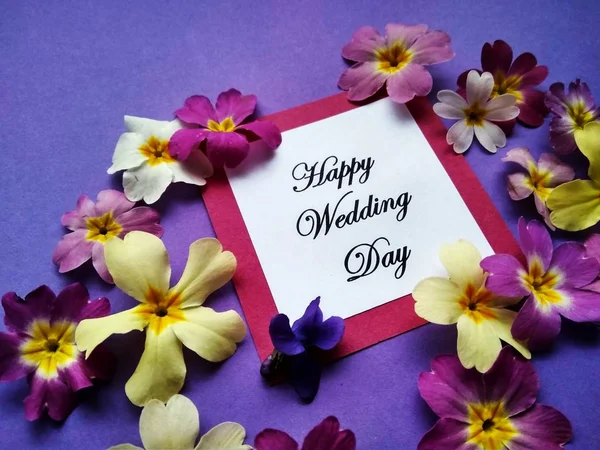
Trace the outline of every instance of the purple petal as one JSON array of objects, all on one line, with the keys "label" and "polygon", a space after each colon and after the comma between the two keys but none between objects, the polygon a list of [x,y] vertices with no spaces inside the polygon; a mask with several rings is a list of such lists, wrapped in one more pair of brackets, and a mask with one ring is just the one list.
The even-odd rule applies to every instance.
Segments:
[{"label": "purple petal", "polygon": [[548,108],[555,114],[561,116],[566,113],[566,99],[564,91],[565,87],[563,83],[558,82],[551,85],[548,91],[545,96],[545,103]]},{"label": "purple petal", "polygon": [[89,293],[86,287],[80,283],[73,283],[64,288],[58,295],[54,304],[52,311],[52,321],[67,321],[77,323],[80,316],[83,310],[87,305],[89,300]]},{"label": "purple petal", "polygon": [[563,183],[573,180],[575,175],[574,171],[572,167],[564,163],[554,155],[549,153],[544,153],[539,157],[538,169],[550,172],[551,178],[547,185],[549,187],[555,187]]},{"label": "purple petal", "polygon": [[20,348],[21,340],[17,335],[8,333],[0,332],[0,381],[5,382],[13,381],[21,378],[27,375],[31,370],[20,362]]},{"label": "purple petal", "polygon": [[273,149],[277,148],[281,144],[282,140],[281,132],[274,123],[265,120],[263,121],[257,121],[248,123],[237,127],[236,131],[241,130],[246,130],[260,139],[265,142],[268,148]]},{"label": "purple petal", "polygon": [[590,110],[594,108],[594,102],[591,91],[586,83],[581,81],[580,79],[577,79],[569,84],[569,92],[567,96],[567,103],[573,104],[576,103],[583,103],[586,110]]},{"label": "purple petal", "polygon": [[187,159],[191,152],[199,147],[201,143],[205,140],[210,133],[207,130],[198,128],[191,128],[187,129],[185,128],[176,131],[170,138],[168,148],[171,155],[182,161]]},{"label": "purple petal", "polygon": [[431,91],[433,82],[432,78],[428,71],[423,66],[416,64],[408,64],[390,77],[387,83],[387,91],[390,97],[394,102],[401,103],[405,103],[417,96],[425,96]]},{"label": "purple petal", "polygon": [[329,416],[311,430],[305,438],[302,446],[302,450],[355,450],[356,446],[356,440],[353,432],[349,430],[340,431],[340,424],[337,417]]},{"label": "purple petal", "polygon": [[129,232],[134,230],[147,232],[161,238],[163,234],[163,229],[158,223],[160,220],[160,214],[155,210],[149,207],[141,206],[143,207],[137,207],[120,215],[117,219],[118,223],[123,227],[122,236]]},{"label": "purple petal", "polygon": [[318,391],[321,377],[321,366],[306,353],[301,353],[290,358],[290,382],[298,395],[303,401],[309,403],[313,401]]},{"label": "purple petal", "polygon": [[551,407],[539,404],[536,404],[530,409],[521,414],[511,418],[511,423],[519,432],[510,443],[510,450],[529,450],[533,449],[556,450],[561,450],[566,443],[572,438],[572,428],[570,422],[562,413]]},{"label": "purple petal", "polygon": [[507,187],[508,192],[511,199],[517,201],[522,200],[530,196],[534,192],[532,187],[530,187],[529,183],[530,177],[523,173],[516,173],[508,175],[507,180],[508,180]]},{"label": "purple petal", "polygon": [[552,118],[550,125],[550,142],[553,149],[556,153],[563,154],[567,154],[572,152],[577,148],[574,137],[574,131],[573,124],[566,119],[556,116]]},{"label": "purple petal", "polygon": [[298,443],[286,433],[282,431],[271,429],[265,429],[256,436],[254,442],[254,446],[255,450],[298,450]]},{"label": "purple petal", "polygon": [[552,308],[547,308],[542,311],[538,306],[535,298],[532,294],[526,301],[521,309],[512,325],[511,332],[514,338],[521,341],[526,342],[530,350],[540,350],[548,348],[555,340],[560,331],[561,325],[561,319],[559,313]]},{"label": "purple petal", "polygon": [[92,263],[96,271],[104,281],[110,284],[114,284],[114,281],[107,267],[104,252],[104,244],[97,242],[94,246],[92,250]]},{"label": "purple petal", "polygon": [[134,207],[135,203],[128,200],[124,194],[120,191],[110,189],[99,191],[97,198],[97,203],[95,204],[94,213],[95,216],[101,216],[111,210],[114,218],[130,210]]},{"label": "purple petal", "polygon": [[206,128],[209,120],[217,121],[216,113],[209,99],[204,96],[195,95],[188,98],[186,100],[183,107],[175,111],[175,116],[187,123],[200,125]]},{"label": "purple petal", "polygon": [[565,317],[576,322],[600,322],[600,294],[589,289],[588,285],[584,289],[562,288],[560,293],[569,298],[569,301],[555,305],[555,308]]},{"label": "purple petal", "polygon": [[77,323],[85,319],[104,317],[110,314],[110,301],[105,297],[103,297],[89,302],[82,310],[80,315],[77,320]]},{"label": "purple petal", "polygon": [[323,323],[323,314],[320,308],[320,297],[318,297],[309,303],[302,317],[295,321],[292,328],[293,333],[302,341],[312,341],[314,331],[320,327]]},{"label": "purple petal", "polygon": [[385,40],[374,27],[365,26],[358,29],[354,34],[350,42],[345,45],[342,49],[342,57],[348,60],[359,62],[374,61],[376,58],[377,50],[380,48],[385,47]]},{"label": "purple petal", "polygon": [[430,31],[419,37],[410,49],[413,54],[412,63],[420,65],[429,65],[444,62],[453,58],[455,54],[450,47],[451,40],[449,35],[442,31],[434,30],[436,31]]},{"label": "purple petal", "polygon": [[359,62],[346,70],[341,76],[338,82],[339,89],[348,91],[348,99],[352,101],[362,101],[374,95],[378,90],[382,88],[389,75],[378,70],[379,62]]},{"label": "purple petal", "polygon": [[288,316],[284,314],[278,314],[272,318],[269,327],[270,336],[274,346],[278,351],[286,355],[296,355],[305,351],[306,349],[291,329]]},{"label": "purple petal", "polygon": [[385,26],[385,34],[387,45],[391,46],[397,43],[400,44],[406,48],[411,48],[418,38],[425,34],[428,30],[428,26],[423,24],[413,25],[407,25],[394,23],[390,23]]},{"label": "purple petal", "polygon": [[82,367],[87,377],[93,380],[95,379],[106,380],[111,379],[114,374],[117,360],[115,356],[108,349],[105,345],[101,344],[94,349],[94,350],[85,361]]},{"label": "purple petal", "polygon": [[24,300],[17,296],[15,292],[7,292],[2,298],[2,305],[5,312],[4,322],[7,329],[17,333],[22,333],[26,332],[30,323],[34,318],[31,310],[28,304],[25,303]]},{"label": "purple petal", "polygon": [[553,246],[551,238],[545,226],[541,223],[535,220],[531,221],[527,224],[524,218],[520,217],[518,224],[519,238],[522,250],[527,259],[530,268],[535,261],[540,261],[544,273],[548,268],[552,259],[553,253]]},{"label": "purple petal", "polygon": [[600,293],[600,279],[584,287],[583,289],[592,291],[598,293]]},{"label": "purple petal", "polygon": [[478,402],[482,401],[484,397],[483,382],[480,374],[474,370],[465,369],[456,356],[441,355],[434,358],[431,364],[431,372],[424,372],[419,375],[418,388],[422,398],[439,417],[460,420],[466,420],[467,414],[467,403]]},{"label": "purple petal", "polygon": [[529,88],[530,89],[521,89],[520,92],[522,99],[517,105],[520,110],[518,119],[525,124],[531,127],[538,127],[542,125],[547,114],[548,110],[544,103],[544,98],[545,94],[541,91]]},{"label": "purple petal", "polygon": [[256,107],[257,99],[255,95],[242,95],[237,89],[228,89],[230,90],[220,93],[216,102],[216,114],[219,123],[230,116],[236,126],[239,124],[253,113]]},{"label": "purple petal", "polygon": [[92,200],[86,195],[82,195],[77,199],[76,210],[68,212],[63,215],[61,219],[61,224],[69,229],[73,231],[83,228],[87,228],[86,217],[94,215],[95,206]]},{"label": "purple petal", "polygon": [[573,242],[567,242],[557,247],[554,252],[550,267],[561,273],[563,279],[559,286],[566,284],[575,287],[582,287],[592,282],[598,277],[600,270],[600,263],[594,258],[586,257],[586,250],[584,245]]},{"label": "purple petal", "polygon": [[324,321],[322,325],[317,328],[313,333],[311,344],[325,351],[333,349],[341,340],[344,333],[345,326],[344,321],[341,317],[333,316]]},{"label": "purple petal", "polygon": [[26,295],[25,302],[33,318],[46,318],[49,320],[51,317],[51,313],[56,297],[53,291],[47,285],[42,285]]},{"label": "purple petal", "polygon": [[247,156],[249,149],[249,145],[247,139],[240,134],[233,132],[212,132],[208,134],[206,153],[211,163],[216,167],[222,167],[224,166],[233,168],[240,164]]},{"label": "purple petal", "polygon": [[594,258],[600,262],[600,234],[592,234],[585,242],[586,251],[587,255]]},{"label": "purple petal", "polygon": [[487,257],[482,260],[480,264],[483,270],[490,274],[486,281],[486,288],[495,294],[508,297],[522,297],[530,293],[523,285],[521,281],[521,274],[525,272],[523,266],[514,256],[506,254],[499,254]]},{"label": "purple petal", "polygon": [[512,48],[505,42],[501,40],[496,40],[493,44],[485,43],[482,49],[481,58],[481,63],[483,71],[493,73],[500,72],[506,75],[509,71],[513,56]]},{"label": "purple petal", "polygon": [[80,266],[91,258],[93,243],[95,242],[86,240],[87,233],[87,229],[80,229],[63,236],[56,247],[52,257],[53,262],[59,266],[59,272],[62,273],[72,270]]},{"label": "purple petal", "polygon": [[512,162],[518,164],[529,172],[532,166],[537,166],[536,162],[528,149],[524,147],[519,147],[511,150],[507,152],[505,157],[501,159],[504,162]]},{"label": "purple petal", "polygon": [[73,393],[64,382],[57,378],[48,380],[34,375],[30,381],[31,391],[28,397],[24,401],[26,419],[31,421],[39,419],[46,408],[50,417],[57,421],[62,421],[68,416],[74,407],[75,399]]},{"label": "purple petal", "polygon": [[473,450],[477,449],[477,445],[467,443],[468,437],[468,425],[455,419],[447,418],[442,418],[435,424],[433,428],[426,433],[418,444],[417,450]]},{"label": "purple petal", "polygon": [[83,366],[85,362],[83,355],[80,355],[79,359],[67,367],[58,370],[60,378],[66,383],[70,390],[74,392],[84,388],[92,386],[92,383]]}]

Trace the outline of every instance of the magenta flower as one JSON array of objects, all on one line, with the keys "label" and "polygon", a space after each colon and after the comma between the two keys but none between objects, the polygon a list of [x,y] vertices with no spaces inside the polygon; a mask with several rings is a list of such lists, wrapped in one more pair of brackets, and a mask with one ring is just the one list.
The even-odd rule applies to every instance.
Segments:
[{"label": "magenta flower", "polygon": [[114,364],[113,355],[103,348],[87,359],[78,350],[74,342],[75,329],[80,321],[87,318],[103,317],[109,314],[111,306],[107,298],[101,298],[90,302],[87,289],[79,283],[74,283],[63,289],[57,296],[46,286],[40,286],[21,300],[13,291],[2,296],[2,303],[5,313],[4,322],[8,332],[0,332],[0,381],[6,382],[17,380],[27,375],[31,391],[24,402],[26,419],[31,420],[38,420],[46,409],[50,417],[58,421],[65,419],[76,405],[74,392],[92,385],[93,378],[105,380],[111,377]]},{"label": "magenta flower", "polygon": [[481,267],[489,273],[486,285],[487,289],[497,295],[513,297],[528,297],[512,325],[511,333],[515,339],[527,342],[529,349],[541,349],[551,344],[559,333],[561,325],[561,315],[576,322],[600,321],[600,294],[581,289],[596,279],[600,271],[600,264],[595,258],[587,257],[584,245],[572,242],[564,243],[553,249],[552,241],[546,228],[540,222],[532,221],[527,225],[522,217],[518,223],[520,246],[527,259],[526,268],[513,255],[499,254],[482,259]]},{"label": "magenta flower", "polygon": [[562,83],[555,83],[551,85],[549,90],[546,94],[545,101],[546,106],[550,109],[554,116],[551,121],[550,126],[550,142],[552,147],[557,153],[564,154],[570,153],[577,148],[574,137],[575,130],[581,130],[590,122],[597,121],[600,115],[600,109],[595,106],[593,98],[589,88],[586,83],[578,79],[570,83],[568,89],[568,93],[565,93],[565,85]]},{"label": "magenta flower", "polygon": [[163,229],[158,223],[160,219],[159,213],[149,207],[134,207],[135,203],[128,200],[122,192],[110,189],[98,192],[96,204],[84,194],[79,197],[75,210],[65,213],[61,219],[62,225],[72,231],[63,236],[56,247],[53,256],[53,262],[58,265],[60,273],[68,272],[80,266],[91,258],[94,268],[104,281],[112,284],[113,280],[106,266],[104,254],[104,243],[116,237],[122,238],[132,230],[144,231],[162,237]]},{"label": "magenta flower", "polygon": [[266,120],[244,122],[254,113],[257,100],[255,95],[243,95],[234,88],[219,94],[214,109],[208,97],[196,95],[187,98],[183,107],[175,111],[175,116],[192,127],[178,130],[171,138],[169,142],[169,152],[180,160],[185,160],[192,151],[204,143],[207,156],[212,164],[216,167],[234,167],[240,164],[246,157],[249,151],[249,140],[261,139],[271,150],[277,148],[281,143],[282,139],[280,131],[274,123]]},{"label": "magenta flower", "polygon": [[[593,234],[587,239],[585,243],[586,251],[587,256],[591,257],[595,259],[600,263],[600,234]],[[595,292],[600,293],[600,277],[593,282],[584,288]]]},{"label": "magenta flower", "polygon": [[[517,99],[516,105],[520,111],[517,119],[527,125],[534,127],[541,126],[548,111],[544,104],[544,92],[533,88],[543,82],[548,77],[548,68],[537,64],[537,58],[532,53],[524,53],[520,55],[513,61],[513,50],[505,41],[497,40],[493,44],[485,43],[482,49],[481,56],[482,71],[491,73],[494,78],[494,87],[491,94],[491,98],[495,98],[504,94],[514,95]],[[469,69],[460,75],[457,81],[459,92],[466,90],[466,83]]]},{"label": "magenta flower", "polygon": [[337,85],[343,90],[348,91],[348,99],[352,101],[361,101],[373,96],[387,81],[387,91],[391,99],[398,103],[405,103],[416,96],[426,96],[432,90],[432,78],[425,66],[444,62],[453,58],[455,54],[450,47],[451,38],[444,31],[430,30],[423,24],[411,26],[391,23],[385,26],[385,36],[381,36],[375,28],[367,26],[359,28],[354,34],[350,42],[343,47],[342,55],[345,59],[356,62],[341,75]]},{"label": "magenta flower", "polygon": [[[354,433],[349,430],[340,430],[340,423],[336,417],[330,416],[325,419],[311,430],[306,437],[302,445],[301,450],[356,450],[356,439]],[[256,436],[254,444],[255,450],[299,450],[299,444],[290,436],[285,432],[273,429],[265,429]]]},{"label": "magenta flower", "polygon": [[440,419],[431,430],[427,432],[418,445],[417,450],[505,450],[558,450],[573,437],[570,421],[555,408],[535,403],[539,388],[539,381],[532,363],[514,355],[509,347],[505,347],[488,373],[481,374],[474,369],[465,369],[456,356],[444,355],[436,357],[431,363],[432,371],[421,373],[418,384],[421,396]]}]

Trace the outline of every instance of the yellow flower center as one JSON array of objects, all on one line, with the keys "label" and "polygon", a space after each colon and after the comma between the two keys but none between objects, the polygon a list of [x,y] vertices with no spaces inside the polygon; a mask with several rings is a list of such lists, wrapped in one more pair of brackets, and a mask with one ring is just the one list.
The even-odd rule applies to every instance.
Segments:
[{"label": "yellow flower center", "polygon": [[46,320],[37,320],[32,323],[29,328],[28,333],[31,337],[23,342],[20,349],[23,363],[32,366],[36,366],[38,375],[48,378],[54,378],[58,376],[58,369],[66,367],[76,361],[78,354],[74,341],[75,326],[72,322],[62,321],[51,324]]},{"label": "yellow flower center", "polygon": [[116,221],[110,211],[99,217],[91,217],[86,220],[88,232],[85,239],[104,243],[113,238],[118,236],[124,228]]},{"label": "yellow flower center", "polygon": [[574,128],[578,129],[582,129],[589,123],[594,121],[594,116],[593,111],[587,109],[586,104],[582,101],[578,102],[570,105],[568,105],[567,112],[569,116],[573,122]]},{"label": "yellow flower center", "polygon": [[481,126],[485,117],[487,113],[486,109],[481,107],[478,102],[474,102],[474,103],[463,110],[465,117],[466,122],[468,126]]},{"label": "yellow flower center", "polygon": [[147,159],[149,165],[153,166],[165,163],[173,163],[178,160],[170,154],[168,150],[168,140],[161,140],[154,136],[150,136],[145,143],[141,145],[138,149],[143,156]]},{"label": "yellow flower center", "polygon": [[146,302],[136,307],[134,312],[140,315],[143,319],[147,321],[151,330],[158,335],[168,327],[177,322],[185,319],[184,311],[180,308],[181,304],[180,294],[174,293],[164,295],[160,292],[154,289],[150,288],[145,298]]},{"label": "yellow flower center", "polygon": [[212,131],[221,132],[231,132],[235,130],[235,125],[233,121],[232,117],[226,117],[223,121],[219,123],[212,120],[208,120],[208,129]]},{"label": "yellow flower center", "polygon": [[541,262],[536,257],[530,265],[529,272],[522,275],[522,280],[525,287],[533,293],[539,304],[544,307],[554,304],[562,303],[563,299],[559,292],[555,288],[559,281],[559,275],[551,270],[544,273]]},{"label": "yellow flower center", "polygon": [[534,164],[530,164],[529,170],[530,176],[527,182],[530,188],[534,190],[539,197],[545,202],[553,189],[546,186],[551,180],[551,173],[548,171],[540,171]]},{"label": "yellow flower center", "polygon": [[517,103],[521,103],[523,101],[523,97],[519,89],[522,79],[518,76],[508,76],[507,78],[503,72],[496,72],[494,75],[494,80],[495,84],[491,94],[491,98],[494,98],[504,94],[510,94],[516,97]]},{"label": "yellow flower center", "polygon": [[385,73],[392,74],[400,70],[410,62],[413,56],[412,52],[399,43],[396,43],[390,47],[386,47],[378,50],[376,53],[376,57],[378,62],[378,70]]},{"label": "yellow flower center", "polygon": [[480,323],[485,320],[494,319],[495,315],[492,309],[490,309],[489,304],[494,298],[492,293],[486,289],[483,285],[478,288],[469,283],[466,287],[461,298],[459,300],[459,306],[463,309],[463,313],[473,320],[476,323]]},{"label": "yellow flower center", "polygon": [[508,444],[518,433],[507,416],[504,406],[502,401],[488,404],[468,404],[468,422],[469,422],[467,443],[476,445],[483,450],[502,450],[506,448],[505,444]]}]

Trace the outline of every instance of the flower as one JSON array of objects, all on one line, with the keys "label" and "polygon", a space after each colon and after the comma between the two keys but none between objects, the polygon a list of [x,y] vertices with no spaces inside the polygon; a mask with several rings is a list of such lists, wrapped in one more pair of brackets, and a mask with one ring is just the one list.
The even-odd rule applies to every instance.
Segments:
[{"label": "flower", "polygon": [[282,140],[281,133],[275,124],[266,120],[245,122],[254,112],[257,100],[255,95],[243,95],[234,88],[219,94],[214,109],[208,97],[196,95],[189,97],[185,102],[183,107],[175,111],[175,115],[181,120],[193,127],[177,131],[170,140],[170,150],[171,154],[182,160],[187,160],[194,150],[206,141],[206,155],[215,167],[234,167],[240,164],[246,157],[249,151],[249,139],[260,139],[271,149],[275,149],[280,145]]},{"label": "flower", "polygon": [[271,339],[276,351],[264,361],[260,373],[265,377],[271,377],[284,358],[289,365],[286,369],[292,385],[302,400],[310,402],[315,398],[320,384],[321,366],[310,356],[310,350],[314,348],[327,351],[333,349],[339,342],[343,335],[345,326],[342,317],[333,316],[324,321],[322,312],[319,306],[320,302],[319,296],[308,305],[303,316],[294,322],[291,328],[288,316],[284,314],[278,314],[272,318],[269,328]]},{"label": "flower", "polygon": [[455,153],[464,153],[471,145],[474,134],[485,149],[492,153],[496,152],[498,147],[504,147],[506,143],[506,137],[502,129],[490,121],[505,121],[513,119],[519,115],[519,108],[515,106],[516,97],[510,94],[502,94],[488,101],[494,85],[493,76],[487,72],[480,75],[473,69],[467,76],[466,100],[454,91],[444,90],[438,92],[437,97],[441,103],[436,103],[433,107],[435,112],[441,117],[448,119],[460,119],[449,130],[447,134],[447,144],[453,144]]},{"label": "flower", "polygon": [[544,219],[547,225],[552,229],[554,228],[549,219],[549,211],[546,205],[547,199],[555,186],[573,180],[575,174],[572,168],[566,164],[562,163],[556,156],[548,153],[542,153],[537,164],[527,148],[523,147],[511,149],[501,161],[515,163],[526,169],[527,173],[519,172],[508,175],[508,191],[511,199],[516,201],[524,199],[533,194],[537,211]]},{"label": "flower", "polygon": [[125,126],[128,131],[121,135],[115,149],[112,160],[112,164],[106,173],[111,174],[124,170],[123,179],[123,186],[126,197],[131,201],[143,200],[148,204],[156,202],[171,183],[180,182],[202,186],[213,173],[213,168],[203,153],[199,151],[192,152],[185,161],[181,161],[169,153],[169,140],[175,131],[180,129],[183,125],[177,120],[169,121],[160,121],[130,116],[125,116]]},{"label": "flower", "polygon": [[[244,428],[239,423],[227,422],[217,425],[202,436],[198,444],[194,447],[199,431],[199,417],[198,410],[188,398],[178,394],[171,397],[166,404],[156,399],[149,401],[142,411],[139,423],[139,432],[144,447],[148,450],[158,450],[162,449],[179,450],[252,450],[251,446],[243,444],[246,433]],[[130,444],[114,445],[107,450],[144,450],[140,447]]]},{"label": "flower", "polygon": [[575,130],[582,130],[586,124],[596,121],[600,115],[600,110],[595,107],[593,98],[589,88],[586,83],[578,79],[570,83],[568,89],[568,93],[565,93],[565,87],[563,83],[555,83],[551,85],[545,97],[545,103],[554,115],[550,124],[550,140],[552,148],[558,153],[565,154],[570,153],[575,150],[577,146],[574,137]]},{"label": "flower", "polygon": [[168,254],[162,241],[157,236],[135,230],[122,239],[112,239],[105,244],[105,254],[107,267],[117,287],[138,301],[139,305],[131,309],[106,317],[82,321],[76,330],[75,337],[78,348],[89,357],[97,346],[111,335],[127,333],[133,330],[146,330],[145,350],[134,373],[125,386],[126,395],[135,405],[144,406],[153,398],[166,402],[170,397],[179,392],[184,382],[186,371],[182,350],[182,344],[208,361],[217,362],[225,360],[235,352],[237,343],[245,337],[246,329],[241,317],[234,311],[219,313],[210,308],[202,306],[207,296],[230,280],[236,268],[236,258],[229,252],[222,252],[222,247],[218,240],[209,238],[197,240],[191,244],[187,264],[178,283],[169,289],[171,271]]},{"label": "flower", "polygon": [[[301,450],[356,450],[356,439],[354,433],[350,430],[340,430],[340,423],[336,417],[330,416],[325,419],[311,430],[306,437],[302,445]],[[290,436],[285,432],[273,429],[265,429],[256,436],[254,444],[255,450],[298,450],[298,443]]]},{"label": "flower", "polygon": [[440,258],[450,278],[433,277],[424,279],[414,288],[412,295],[415,301],[415,313],[429,322],[444,325],[457,324],[458,332],[457,351],[461,362],[466,369],[474,367],[481,372],[485,372],[492,366],[502,348],[501,340],[511,345],[527,358],[531,356],[527,348],[521,343],[514,339],[509,331],[517,313],[505,308],[517,303],[520,299],[500,297],[494,296],[485,286],[487,274],[480,268],[481,254],[473,244],[461,239],[454,244],[441,246]]},{"label": "flower", "polygon": [[[585,243],[586,251],[587,256],[594,258],[600,263],[600,234],[593,234],[587,239]],[[584,287],[584,289],[591,290],[595,292],[600,293],[600,277],[590,284]]]},{"label": "flower", "polygon": [[109,240],[115,237],[122,237],[132,230],[146,231],[159,237],[163,235],[163,229],[158,223],[160,216],[156,211],[148,207],[134,207],[134,203],[127,200],[124,194],[115,190],[109,189],[99,192],[95,203],[85,195],[81,195],[78,199],[75,210],[65,213],[61,219],[61,224],[73,232],[63,236],[56,248],[53,255],[53,262],[58,265],[60,273],[68,272],[80,266],[91,258],[94,267],[103,280],[109,283],[114,283],[107,269],[104,256],[104,244]]},{"label": "flower", "polygon": [[421,373],[418,384],[421,397],[440,418],[433,428],[425,434],[418,445],[417,450],[452,450],[456,449],[473,450],[501,450],[505,449],[518,450],[532,449],[557,450],[572,438],[572,429],[569,420],[554,408],[536,403],[539,381],[532,363],[515,356],[509,348],[504,348],[490,371],[484,374],[463,368],[456,357],[448,355],[437,356],[431,363],[431,372]]},{"label": "flower", "polygon": [[579,231],[590,227],[600,221],[600,175],[600,122],[593,122],[586,125],[584,129],[575,131],[575,140],[582,153],[589,159],[589,166],[588,175],[591,180],[575,180],[564,184],[554,189],[547,201],[547,205],[552,211],[550,218],[551,223],[558,228],[569,231]]},{"label": "flower", "polygon": [[[528,52],[520,55],[513,61],[513,50],[504,40],[496,40],[493,44],[485,43],[481,53],[481,64],[483,71],[491,73],[494,79],[494,84],[491,94],[492,99],[504,94],[510,94],[516,96],[516,103],[520,111],[517,119],[527,125],[534,127],[538,127],[543,124],[547,109],[544,103],[544,92],[534,88],[545,80],[548,75],[548,68],[537,64],[537,60],[534,55]],[[459,92],[465,90],[468,71],[464,71],[459,77],[457,81]]]},{"label": "flower", "polygon": [[401,24],[390,23],[385,26],[385,36],[381,36],[375,28],[367,26],[359,28],[354,34],[350,42],[342,48],[342,57],[356,63],[342,74],[338,82],[339,88],[348,92],[348,99],[352,101],[361,101],[373,96],[387,81],[387,93],[394,102],[405,103],[417,96],[425,96],[431,91],[433,82],[430,74],[424,67],[453,59],[455,54],[450,47],[450,37],[444,31],[430,30],[423,24],[410,26]]},{"label": "flower", "polygon": [[500,254],[487,257],[481,263],[481,267],[490,274],[485,287],[495,294],[516,297],[527,297],[513,324],[511,331],[516,339],[527,342],[530,349],[539,349],[547,347],[554,341],[560,330],[561,324],[560,315],[577,322],[600,321],[600,295],[580,288],[592,282],[600,273],[600,263],[593,258],[585,256],[585,246],[572,242],[564,243],[553,249],[552,241],[546,228],[540,222],[532,221],[527,224],[521,217],[518,224],[520,246],[527,260],[526,268],[512,255]]},{"label": "flower", "polygon": [[64,420],[75,407],[76,401],[74,392],[92,385],[92,379],[108,380],[111,376],[114,366],[113,356],[103,347],[99,347],[93,357],[85,360],[75,346],[74,338],[75,330],[79,322],[84,319],[106,316],[110,311],[110,302],[104,297],[90,302],[87,289],[78,282],[66,287],[56,296],[51,289],[43,285],[26,295],[24,300],[11,291],[2,297],[2,305],[5,311],[4,322],[8,332],[0,332],[0,381],[6,382],[28,377],[31,392],[24,402],[25,412],[27,420],[38,420],[46,409],[50,417],[58,421]]}]

